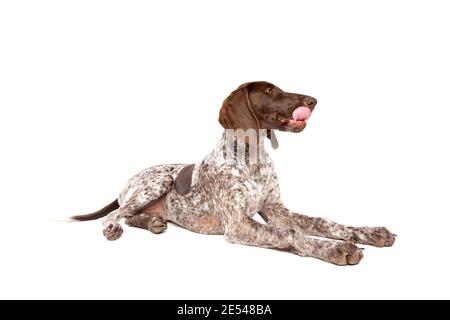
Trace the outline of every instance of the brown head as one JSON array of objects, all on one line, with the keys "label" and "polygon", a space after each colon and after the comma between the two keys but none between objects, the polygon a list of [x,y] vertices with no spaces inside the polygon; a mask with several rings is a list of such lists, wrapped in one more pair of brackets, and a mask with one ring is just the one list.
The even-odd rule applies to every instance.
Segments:
[{"label": "brown head", "polygon": [[229,129],[268,129],[268,138],[271,138],[272,130],[276,130],[292,132],[301,132],[306,126],[306,122],[318,101],[312,97],[300,94],[285,92],[273,84],[263,81],[246,83],[240,86],[226,98],[220,111],[219,121],[224,128]]}]

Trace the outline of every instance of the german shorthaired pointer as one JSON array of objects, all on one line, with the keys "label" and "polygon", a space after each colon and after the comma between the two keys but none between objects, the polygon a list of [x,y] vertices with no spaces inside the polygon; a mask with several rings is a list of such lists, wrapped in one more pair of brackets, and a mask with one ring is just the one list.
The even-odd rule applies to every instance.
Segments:
[{"label": "german shorthaired pointer", "polygon": [[[164,232],[169,221],[197,233],[224,235],[229,242],[288,251],[298,255],[318,258],[339,265],[355,265],[363,258],[362,250],[355,243],[380,247],[392,246],[396,236],[385,228],[355,227],[344,226],[323,218],[315,218],[292,212],[283,205],[280,197],[279,186],[273,163],[264,148],[264,137],[270,138],[273,148],[277,147],[274,130],[297,132],[302,131],[317,102],[314,98],[300,94],[288,93],[267,82],[252,82],[241,85],[225,100],[220,111],[219,121],[226,130],[216,148],[197,165],[160,165],[149,168],[132,177],[116,201],[92,214],[72,217],[73,220],[82,221],[97,219],[103,217],[104,235],[109,240],[117,240],[122,234],[123,230],[119,223],[123,217],[127,225],[148,230],[157,234]],[[251,218],[258,213],[267,223],[262,225]],[[333,239],[320,239],[316,237]]]}]

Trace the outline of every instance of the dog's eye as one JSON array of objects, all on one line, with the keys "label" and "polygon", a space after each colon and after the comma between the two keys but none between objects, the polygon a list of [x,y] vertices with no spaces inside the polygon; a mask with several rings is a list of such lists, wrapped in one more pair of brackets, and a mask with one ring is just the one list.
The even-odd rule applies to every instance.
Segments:
[{"label": "dog's eye", "polygon": [[265,93],[268,94],[272,94],[273,92],[273,88],[272,87],[268,87],[265,89]]}]

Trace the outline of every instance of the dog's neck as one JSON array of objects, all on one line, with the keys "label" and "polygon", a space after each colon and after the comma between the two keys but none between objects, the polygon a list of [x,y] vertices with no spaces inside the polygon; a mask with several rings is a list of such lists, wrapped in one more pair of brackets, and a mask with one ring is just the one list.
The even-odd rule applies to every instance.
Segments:
[{"label": "dog's neck", "polygon": [[223,134],[216,148],[213,153],[214,157],[218,157],[221,163],[226,162],[248,166],[264,164],[270,161],[269,157],[264,145],[267,134],[267,130],[249,130],[244,132],[243,130],[232,130],[226,129]]},{"label": "dog's neck", "polygon": [[[254,147],[252,148],[250,144],[251,139],[246,140],[239,137],[230,135],[230,133],[225,130],[219,142],[214,150],[210,153],[198,164],[194,168],[193,173],[192,184],[197,184],[202,174],[210,172],[210,170],[204,168],[216,168],[214,172],[219,172],[221,166],[229,166],[234,168],[237,170],[243,169],[248,171],[251,175],[261,175],[261,170],[265,170],[267,167],[271,167],[273,172],[273,163],[264,147],[264,137],[267,135],[265,131],[260,132],[261,140],[257,144],[256,153]],[[240,175],[239,171],[232,170],[231,173],[233,174]],[[216,177],[209,177],[213,179]]]}]

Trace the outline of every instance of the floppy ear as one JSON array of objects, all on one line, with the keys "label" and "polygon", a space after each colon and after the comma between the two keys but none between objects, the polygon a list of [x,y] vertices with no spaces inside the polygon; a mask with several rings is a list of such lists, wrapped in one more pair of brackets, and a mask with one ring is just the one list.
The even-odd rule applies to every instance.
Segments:
[{"label": "floppy ear", "polygon": [[246,130],[251,128],[256,130],[260,129],[258,120],[250,104],[249,97],[248,87],[250,83],[247,83],[242,85],[234,91],[224,100],[219,116],[219,123],[226,129],[241,129]]}]

